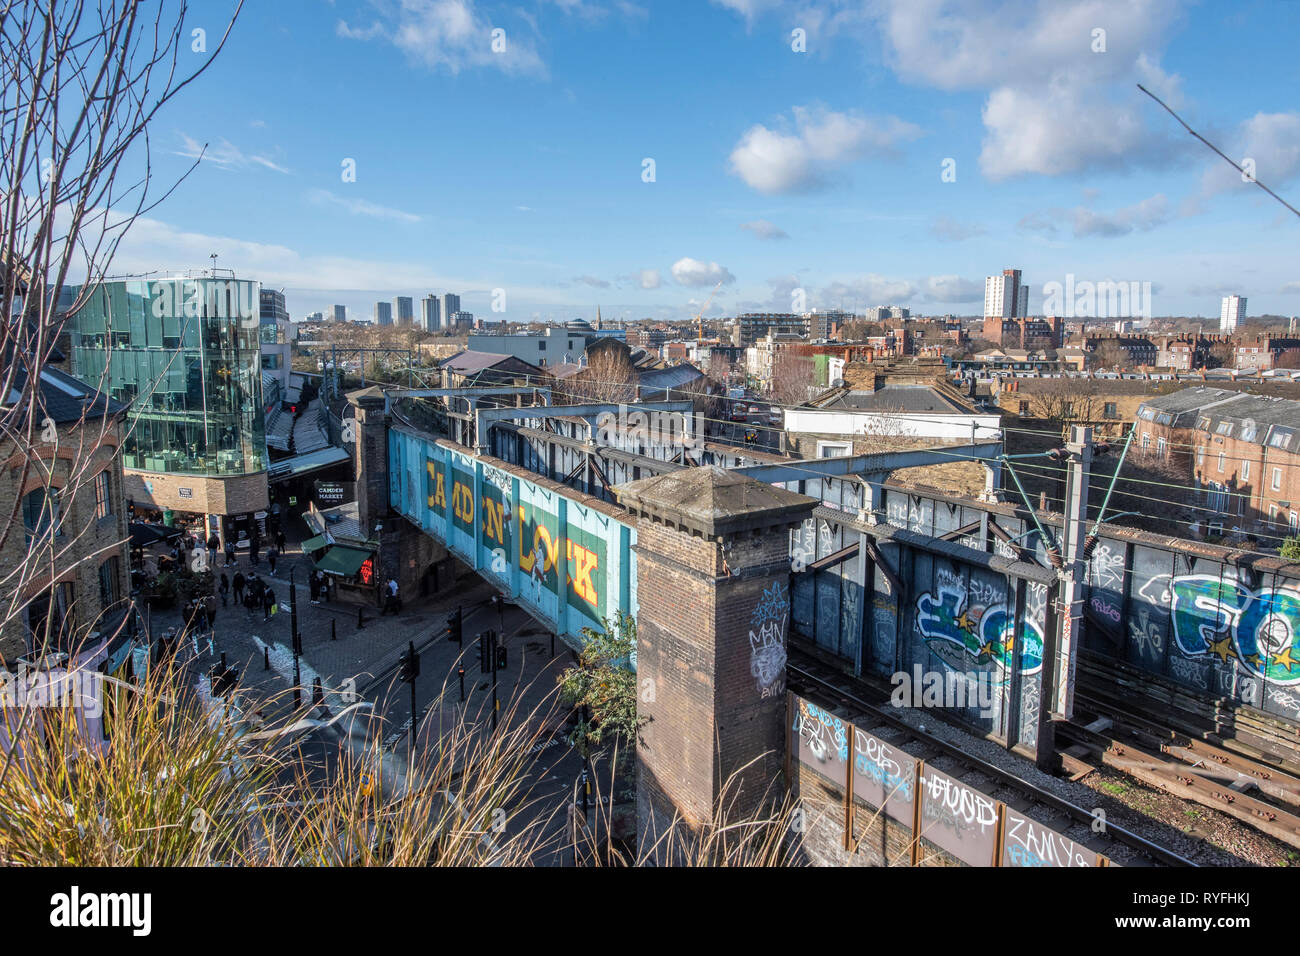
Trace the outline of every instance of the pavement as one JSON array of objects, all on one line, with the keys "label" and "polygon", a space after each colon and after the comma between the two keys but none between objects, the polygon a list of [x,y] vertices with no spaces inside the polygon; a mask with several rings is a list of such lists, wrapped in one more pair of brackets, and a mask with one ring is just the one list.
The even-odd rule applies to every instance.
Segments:
[{"label": "pavement", "polygon": [[[488,602],[496,589],[471,571],[436,595],[404,601],[400,613],[383,615],[374,606],[364,606],[364,628],[357,629],[357,604],[337,601],[312,605],[308,583],[312,562],[291,539],[272,576],[265,557],[256,567],[242,554],[234,566],[217,568],[217,575],[255,572],[274,589],[280,609],[270,619],[232,603],[217,610],[213,640],[191,634],[182,644],[179,658],[191,668],[202,695],[210,694],[207,673],[224,652],[227,664],[239,670],[239,688],[255,700],[281,695],[268,717],[285,717],[293,708],[295,669],[291,640],[290,579],[296,580],[299,626],[303,648],[296,670],[304,704],[311,699],[318,683],[325,708],[312,708],[312,718],[335,716],[361,701],[374,705],[354,711],[346,719],[303,740],[298,752],[315,753],[319,771],[337,759],[340,745],[359,755],[369,755],[376,737],[382,742],[384,787],[391,793],[404,788],[410,740],[411,688],[397,679],[399,659],[413,641],[420,658],[420,672],[415,684],[418,748],[433,746],[448,720],[464,720],[485,734],[491,725],[493,674],[480,672],[477,634],[490,628],[504,635],[508,665],[496,675],[500,714],[507,715],[513,704],[538,734],[538,758],[530,769],[528,790],[536,812],[556,819],[546,828],[563,827],[565,816],[552,811],[570,801],[583,764],[564,738],[564,725],[570,714],[555,692],[557,676],[576,659],[566,645],[516,605],[494,606]],[[179,608],[152,612],[151,628],[156,635],[183,622]],[[462,609],[463,647],[450,642],[445,631],[448,613]]]}]

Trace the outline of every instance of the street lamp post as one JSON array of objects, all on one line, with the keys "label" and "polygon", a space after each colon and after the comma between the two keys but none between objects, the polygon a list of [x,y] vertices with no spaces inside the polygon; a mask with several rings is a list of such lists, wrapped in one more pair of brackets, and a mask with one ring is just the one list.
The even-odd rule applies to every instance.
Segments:
[{"label": "street lamp post", "polygon": [[296,596],[295,568],[291,568],[290,589],[291,635],[291,641],[294,658],[294,685],[295,709],[301,705],[301,687],[300,656],[302,651],[301,638],[298,625],[297,601]]}]

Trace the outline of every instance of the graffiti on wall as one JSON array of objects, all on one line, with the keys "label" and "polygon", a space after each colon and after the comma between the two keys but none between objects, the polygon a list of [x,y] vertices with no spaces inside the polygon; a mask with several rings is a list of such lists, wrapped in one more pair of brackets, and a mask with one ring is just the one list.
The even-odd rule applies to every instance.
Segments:
[{"label": "graffiti on wall", "polygon": [[1206,671],[1195,664],[1211,662],[1243,668],[1249,675],[1282,685],[1300,684],[1300,590],[1290,587],[1252,588],[1237,580],[1204,574],[1154,576],[1142,589],[1141,594],[1153,603],[1163,604],[1170,609],[1173,643],[1182,658],[1170,657],[1170,674],[1202,688],[1208,688]]},{"label": "graffiti on wall", "polygon": [[[916,603],[916,625],[931,650],[947,665],[963,671],[971,665],[993,664],[1000,672],[1008,673],[1014,659],[1015,614],[1006,591],[975,580],[966,585],[959,576],[940,571],[936,576],[937,584],[934,592],[920,593]],[[1041,669],[1043,646],[1041,627],[1026,614],[1021,627],[1021,674],[1033,674]]]},{"label": "graffiti on wall", "polygon": [[786,640],[790,606],[789,595],[779,581],[774,581],[763,593],[751,616],[749,636],[751,651],[750,670],[762,698],[774,697],[784,692],[784,679],[786,659]]},{"label": "graffiti on wall", "polygon": [[848,725],[841,719],[832,715],[811,702],[799,698],[794,730],[802,744],[814,758],[822,762],[833,759],[842,763],[848,759]]}]

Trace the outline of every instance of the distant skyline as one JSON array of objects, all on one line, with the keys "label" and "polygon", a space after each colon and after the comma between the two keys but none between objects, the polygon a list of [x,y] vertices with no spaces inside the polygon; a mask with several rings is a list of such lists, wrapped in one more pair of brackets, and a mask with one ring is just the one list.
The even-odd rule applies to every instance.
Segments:
[{"label": "distant skyline", "polygon": [[[1175,0],[1019,0],[978,5],[906,0],[808,5],[742,0],[696,4],[542,0],[531,7],[460,0],[292,0],[246,7],[222,56],[152,127],[154,176],[169,184],[208,144],[204,160],[178,190],[129,233],[111,272],[202,269],[211,261],[284,292],[292,318],[344,303],[353,317],[368,316],[377,300],[457,291],[466,310],[487,320],[595,319],[690,319],[716,289],[705,315],[792,310],[799,289],[808,308],[851,310],[896,303],[922,314],[979,314],[986,276],[1021,268],[1037,314],[1046,283],[1080,280],[1152,283],[1153,313],[1217,319],[1223,295],[1247,295],[1251,314],[1300,314],[1299,220],[1203,147],[1135,86],[1140,82],[1295,206],[1300,204],[1300,66],[1289,48],[1300,31],[1300,4],[1197,4]],[[217,30],[215,5],[191,9],[189,26]],[[505,52],[492,52],[491,30],[504,29]],[[1225,49],[1246,69],[1221,69]]]}]

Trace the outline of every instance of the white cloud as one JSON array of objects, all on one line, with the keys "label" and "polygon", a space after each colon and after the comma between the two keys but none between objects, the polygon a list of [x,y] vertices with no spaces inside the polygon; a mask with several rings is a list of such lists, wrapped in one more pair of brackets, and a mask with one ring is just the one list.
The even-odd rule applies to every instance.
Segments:
[{"label": "white cloud", "polygon": [[635,275],[640,288],[647,290],[656,289],[660,287],[662,283],[662,278],[660,272],[654,269],[642,269]]},{"label": "white cloud", "polygon": [[735,277],[726,269],[715,262],[706,263],[689,257],[684,257],[674,262],[671,268],[672,276],[679,284],[692,287],[712,286],[718,283],[729,284],[735,282]]},{"label": "white cloud", "polygon": [[1148,231],[1168,221],[1172,216],[1167,198],[1164,194],[1157,194],[1138,203],[1118,209],[1111,213],[1099,213],[1085,207],[1076,207],[1072,212],[1074,235],[1078,237],[1093,236],[1120,236],[1136,231]]},{"label": "white cloud", "polygon": [[1077,206],[1070,209],[1054,208],[1029,214],[1021,218],[1017,224],[1020,229],[1039,233],[1054,238],[1063,226],[1069,225],[1076,239],[1091,236],[1114,237],[1151,230],[1173,219],[1175,215],[1166,196],[1162,193],[1110,212],[1100,212],[1085,206]]},{"label": "white cloud", "polygon": [[[1227,142],[1215,144],[1240,164],[1247,157],[1254,160],[1256,179],[1274,189],[1289,182],[1300,173],[1300,112],[1283,113],[1258,113],[1242,123]],[[1202,193],[1210,195],[1238,188],[1262,192],[1257,185],[1243,182],[1241,173],[1234,170],[1219,157],[1213,157],[1202,178]]]},{"label": "white cloud", "polygon": [[906,280],[873,274],[832,282],[821,291],[819,302],[840,305],[847,309],[863,308],[874,305],[893,304],[908,301],[916,295],[914,284]]},{"label": "white cloud", "polygon": [[[537,52],[532,38],[482,17],[472,0],[399,0],[395,9],[387,7],[386,16],[367,27],[353,27],[340,19],[335,32],[341,37],[366,41],[377,38],[386,39],[407,54],[410,59],[432,70],[444,69],[453,74],[475,67],[495,68],[510,74],[546,74],[546,69]],[[492,31],[498,28],[505,30],[505,50],[494,53]]]},{"label": "white cloud", "polygon": [[999,180],[1023,174],[1055,176],[1091,169],[1119,169],[1169,156],[1169,138],[1151,132],[1141,111],[1143,104],[1132,100],[1126,103],[1104,95],[1086,80],[1060,76],[1045,88],[1000,87],[991,93],[981,113],[987,130],[979,157],[980,170],[990,179]]},{"label": "white cloud", "polygon": [[[988,90],[983,116],[987,132],[979,159],[980,170],[992,180],[1027,174],[1055,176],[1095,168],[1119,168],[1169,160],[1173,135],[1160,112],[1133,84],[1139,81],[1175,101],[1181,100],[1179,77],[1165,73],[1158,64],[1158,51],[1177,17],[1182,0],[1081,0],[1069,4],[1054,0],[1004,0],[990,8],[949,4],[942,0],[882,0],[876,9],[887,61],[903,80],[947,90]],[[1093,52],[1095,30],[1105,30],[1105,52]]]},{"label": "white cloud", "polygon": [[258,166],[287,175],[289,170],[267,157],[255,154],[246,154],[238,147],[225,138],[220,138],[214,143],[203,144],[184,133],[179,133],[183,144],[174,154],[191,159],[201,159],[205,163],[210,163],[224,169],[246,169]]},{"label": "white cloud", "polygon": [[607,288],[611,285],[608,281],[589,275],[576,276],[572,281],[597,288]]},{"label": "white cloud", "polygon": [[305,196],[312,204],[335,206],[352,214],[411,223],[423,221],[420,216],[400,210],[383,206],[358,198],[343,197],[323,189],[312,189]]},{"label": "white cloud", "polygon": [[752,188],[767,194],[803,191],[821,186],[838,167],[869,155],[891,155],[899,143],[916,138],[921,132],[919,127],[893,116],[874,117],[796,106],[793,110],[793,132],[776,131],[758,123],[746,131],[730,155],[730,170]]},{"label": "white cloud", "polygon": [[766,220],[757,220],[749,222],[741,223],[739,228],[750,232],[759,239],[766,240],[789,239],[788,234],[771,222]]},{"label": "white cloud", "polygon": [[926,298],[933,301],[948,303],[961,303],[983,300],[984,286],[982,282],[962,278],[956,275],[929,276],[925,282]]}]

